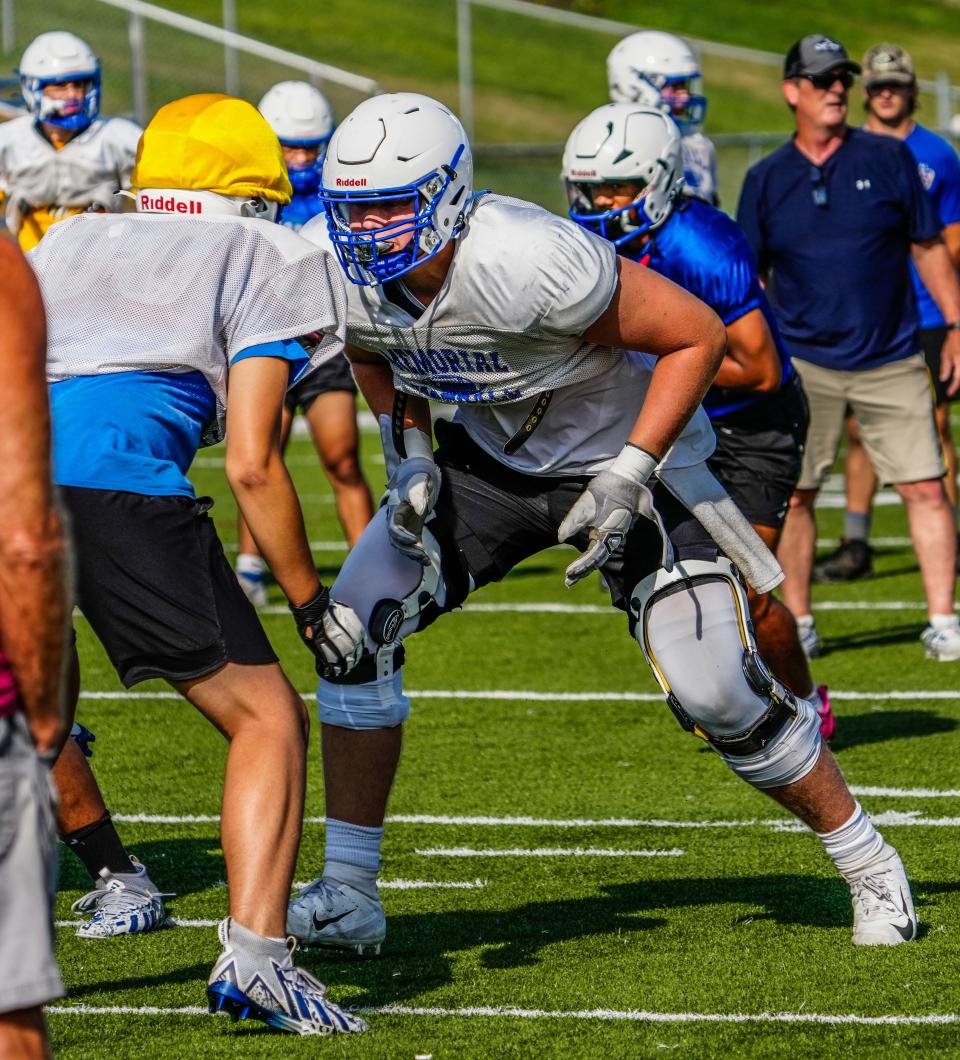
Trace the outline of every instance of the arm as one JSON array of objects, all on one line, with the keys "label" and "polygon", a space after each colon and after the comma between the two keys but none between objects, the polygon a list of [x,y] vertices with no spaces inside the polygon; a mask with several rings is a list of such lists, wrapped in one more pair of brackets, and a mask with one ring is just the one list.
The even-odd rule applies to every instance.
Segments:
[{"label": "arm", "polygon": [[945,225],[942,235],[947,247],[952,262],[955,269],[960,269],[960,223],[954,223]]},{"label": "arm", "polygon": [[642,408],[628,438],[629,443],[661,459],[693,415],[716,375],[724,354],[726,335],[722,322],[710,308],[683,289],[648,269],[624,258],[618,258],[619,283],[607,310],[582,336],[588,341],[612,347],[644,351],[658,358]]},{"label": "arm", "polygon": [[279,428],[283,399],[288,379],[288,362],[275,357],[251,357],[238,362],[230,368],[225,468],[227,479],[256,542],[281,588],[292,604],[301,605],[315,597],[321,587],[310,551],[298,498],[282,457]]},{"label": "arm", "polygon": [[68,606],[65,542],[59,514],[53,502],[50,475],[50,424],[45,372],[46,333],[43,306],[35,277],[11,240],[0,237],[0,350],[5,392],[4,422],[0,437],[0,468],[3,472],[0,493],[0,639],[13,671],[22,703],[38,751],[49,754],[59,746],[65,722],[62,699],[62,675]]},{"label": "arm", "polygon": [[[348,345],[345,352],[352,366],[355,379],[374,416],[378,419],[382,416],[392,417],[396,393],[391,366],[382,356]],[[404,418],[404,429],[417,429],[431,437],[432,421],[428,400],[418,397],[408,397]]]},{"label": "arm", "polygon": [[716,386],[762,393],[774,392],[779,388],[782,374],[781,364],[774,340],[761,309],[752,310],[726,327],[727,349],[714,382]]},{"label": "arm", "polygon": [[[955,266],[945,242],[939,237],[933,240],[911,243],[911,253],[921,280],[933,299],[948,325],[960,320],[960,287]],[[940,379],[947,382],[947,395],[954,395],[960,387],[960,330],[948,330],[942,349]]]}]

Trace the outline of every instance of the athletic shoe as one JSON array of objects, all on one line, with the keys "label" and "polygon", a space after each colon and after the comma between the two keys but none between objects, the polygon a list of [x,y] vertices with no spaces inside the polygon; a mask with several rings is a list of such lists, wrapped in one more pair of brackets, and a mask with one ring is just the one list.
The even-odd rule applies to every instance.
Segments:
[{"label": "athletic shoe", "polygon": [[279,1030],[304,1036],[325,1036],[340,1033],[358,1033],[369,1029],[363,1019],[345,1011],[325,997],[326,987],[303,969],[294,965],[292,957],[297,944],[293,938],[287,939],[287,953],[281,961],[271,957],[252,957],[233,948],[229,936],[230,918],[226,918],[219,926],[218,934],[223,949],[209,978],[207,990],[208,1006],[211,1013],[226,1012],[235,1021],[253,1018]]},{"label": "athletic shoe", "polygon": [[955,661],[960,659],[960,626],[955,618],[953,625],[938,629],[932,625],[928,625],[921,634],[921,640],[924,646],[926,658],[941,661]]},{"label": "athletic shoe", "polygon": [[814,621],[812,617],[806,621],[797,623],[797,629],[800,646],[807,659],[814,659],[820,656],[822,649],[822,643]]},{"label": "athletic shoe", "polygon": [[268,598],[265,575],[261,573],[257,574],[247,572],[241,573],[236,571],[236,576],[244,593],[253,606],[259,610],[268,604]]},{"label": "athletic shoe", "polygon": [[886,857],[870,870],[850,883],[854,914],[853,943],[857,945],[897,945],[914,939],[917,934],[918,922],[913,903],[910,886],[900,857],[893,848],[885,844]]},{"label": "athletic shoe", "polygon": [[361,956],[378,956],[386,934],[386,922],[383,908],[378,896],[370,897],[350,885],[331,878],[320,877],[308,883],[289,904],[287,919],[287,931],[305,945],[328,947],[352,951]]},{"label": "athletic shoe", "polygon": [[814,564],[812,578],[813,582],[826,583],[849,582],[872,577],[872,562],[873,550],[866,541],[858,540],[841,541],[840,546],[828,556]]},{"label": "athletic shoe", "polygon": [[80,938],[97,939],[129,934],[145,933],[163,926],[165,922],[163,899],[174,895],[160,892],[152,882],[145,867],[134,857],[130,856],[134,872],[113,874],[106,869],[100,871],[101,880],[95,889],[73,903],[71,911],[82,914],[93,911],[92,916],[79,927],[76,934]]},{"label": "athletic shoe", "polygon": [[819,685],[817,689],[821,705],[817,710],[820,719],[820,733],[822,738],[828,741],[833,737],[836,727],[836,720],[831,709],[827,685]]}]

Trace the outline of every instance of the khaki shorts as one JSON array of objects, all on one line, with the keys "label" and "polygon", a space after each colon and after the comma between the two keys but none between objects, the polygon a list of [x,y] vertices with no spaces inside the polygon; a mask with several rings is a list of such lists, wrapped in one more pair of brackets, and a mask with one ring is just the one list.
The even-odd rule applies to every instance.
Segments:
[{"label": "khaki shorts", "polygon": [[793,363],[802,380],[810,404],[810,425],[798,489],[818,489],[835,460],[847,408],[851,409],[858,424],[863,445],[882,484],[902,484],[942,478],[946,471],[935,425],[933,392],[928,371],[921,354],[872,369],[855,371],[827,369],[796,358]]},{"label": "khaki shorts", "polygon": [[0,1014],[35,1007],[64,995],[64,990],[54,958],[52,911],[57,869],[57,836],[55,816],[55,798],[48,768],[37,759],[23,715],[0,719],[0,902]]}]

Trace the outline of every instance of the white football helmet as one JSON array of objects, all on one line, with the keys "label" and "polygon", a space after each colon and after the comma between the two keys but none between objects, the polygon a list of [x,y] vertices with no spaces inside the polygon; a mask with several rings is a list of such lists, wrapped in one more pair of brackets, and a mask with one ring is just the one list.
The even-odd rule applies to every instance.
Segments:
[{"label": "white football helmet", "polygon": [[702,124],[706,114],[707,100],[703,94],[701,73],[696,55],[684,41],[671,34],[658,31],[642,31],[627,36],[614,47],[606,60],[610,97],[613,102],[637,102],[660,108],[671,115],[681,129],[693,128]]},{"label": "white football helmet", "polygon": [[[473,165],[471,148],[461,122],[444,105],[427,96],[411,93],[377,95],[361,103],[334,132],[324,161],[320,191],[334,248],[348,279],[359,285],[374,286],[398,277],[439,252],[461,230],[464,212],[472,195]],[[402,216],[376,228],[351,230],[351,209],[373,202],[381,204],[392,213],[402,212]],[[404,246],[394,250],[395,240],[412,234]]]},{"label": "white football helmet", "polygon": [[317,160],[305,166],[286,165],[293,190],[302,194],[318,188],[324,153],[335,127],[332,109],[323,94],[311,84],[300,81],[286,81],[274,85],[259,102],[258,108],[284,146],[318,148]]},{"label": "white football helmet", "polygon": [[[83,130],[91,124],[99,112],[101,84],[101,71],[99,59],[82,39],[68,32],[53,31],[39,35],[26,47],[18,71],[23,97],[31,113],[41,122],[71,130]],[[44,88],[49,85],[62,84],[71,81],[87,82],[83,98],[79,100],[55,100],[44,94]]]},{"label": "white football helmet", "polygon": [[[570,217],[578,223],[609,240],[618,246],[644,232],[654,230],[669,217],[675,200],[684,187],[681,137],[675,122],[658,108],[628,103],[612,103],[597,108],[576,126],[565,144],[562,166],[562,176],[568,195]],[[594,205],[594,194],[598,185],[627,184],[636,186],[636,194],[628,205],[617,208],[602,208]]]}]

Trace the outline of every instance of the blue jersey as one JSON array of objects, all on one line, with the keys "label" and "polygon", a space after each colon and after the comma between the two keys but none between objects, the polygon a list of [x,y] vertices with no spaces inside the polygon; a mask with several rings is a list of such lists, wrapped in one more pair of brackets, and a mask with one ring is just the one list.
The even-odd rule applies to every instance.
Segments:
[{"label": "blue jersey", "polygon": [[[917,124],[904,142],[915,157],[921,182],[936,208],[943,226],[960,223],[960,159],[951,145],[943,138]],[[942,327],[945,323],[942,315],[920,279],[911,259],[911,275],[916,297],[921,329]]]},{"label": "blue jersey", "polygon": [[281,223],[297,232],[310,220],[322,211],[323,207],[318,188],[314,188],[309,191],[301,193],[295,192],[292,197],[290,203],[284,206],[281,215]]},{"label": "blue jersey", "polygon": [[[152,372],[132,371],[73,377],[50,385],[53,479],[59,485],[137,493],[152,496],[195,496],[186,474],[201,443],[202,430],[216,415],[216,397],[202,372]],[[302,347],[293,339],[249,347],[234,356],[231,365],[249,356],[276,356],[291,362],[291,381],[309,364]]]},{"label": "blue jersey", "polygon": [[853,371],[871,369],[918,353],[916,304],[909,273],[911,244],[936,238],[942,226],[917,174],[917,165],[909,149],[898,139],[849,128],[841,145],[821,166],[816,166],[790,141],[747,171],[736,217],[754,252],[761,270],[772,272],[771,302],[792,356],[829,369]]},{"label": "blue jersey", "polygon": [[[711,307],[727,326],[758,308],[764,317],[774,340],[781,364],[781,381],[785,382],[794,374],[790,359],[768,301],[759,283],[753,256],[745,236],[736,223],[720,210],[697,199],[685,199],[678,202],[669,218],[653,235],[650,241],[634,255],[654,270],[690,292]],[[770,393],[753,393],[712,386],[702,403],[711,419],[744,409],[771,397]]]}]

